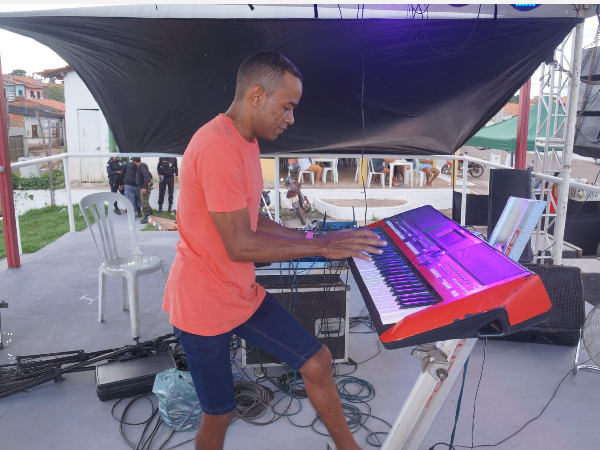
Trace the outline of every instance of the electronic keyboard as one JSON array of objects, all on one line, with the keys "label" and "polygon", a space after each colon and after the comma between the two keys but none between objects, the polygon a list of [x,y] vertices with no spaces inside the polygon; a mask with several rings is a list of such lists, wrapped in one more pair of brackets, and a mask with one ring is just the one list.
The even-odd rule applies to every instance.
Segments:
[{"label": "electronic keyboard", "polygon": [[372,262],[356,258],[349,259],[351,269],[384,347],[397,348],[450,339],[467,338],[500,337],[534,325],[548,318],[551,302],[539,276],[529,271],[451,220],[430,206],[426,205],[373,223],[367,227],[387,241],[382,254],[371,254]]}]

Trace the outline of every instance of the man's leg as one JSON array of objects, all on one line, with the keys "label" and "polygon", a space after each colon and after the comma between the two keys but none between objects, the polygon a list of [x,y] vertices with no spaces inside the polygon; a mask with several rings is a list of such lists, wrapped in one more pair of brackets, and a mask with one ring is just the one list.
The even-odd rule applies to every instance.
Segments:
[{"label": "man's leg", "polygon": [[195,446],[195,450],[223,450],[225,435],[228,427],[237,412],[233,411],[223,415],[213,415],[205,413],[202,414],[200,426],[196,436]]},{"label": "man's leg", "polygon": [[167,179],[166,181],[163,177],[163,180],[159,182],[159,188],[158,207],[159,207],[158,212],[162,212],[162,207],[164,200],[166,185]]},{"label": "man's leg", "polygon": [[438,176],[440,172],[439,169],[435,168],[431,168],[433,169],[430,169],[431,173],[430,186],[433,187],[433,182]]},{"label": "man's leg", "polygon": [[140,218],[142,217],[141,207],[142,207],[140,194],[141,196],[141,191],[139,186],[135,186],[133,187],[135,194],[135,206],[137,214],[137,217]]},{"label": "man's leg", "polygon": [[[117,201],[115,201],[114,204],[114,212],[118,215],[120,215],[121,214],[119,209]],[[110,185],[111,191],[112,193],[116,193],[119,189],[118,185],[112,185],[112,184]]]},{"label": "man's leg", "polygon": [[316,185],[320,186],[324,186],[324,184],[321,180],[323,169],[323,167],[317,164],[313,164],[307,168],[308,171],[315,172],[315,181]]},{"label": "man's leg", "polygon": [[174,176],[167,181],[168,193],[168,213],[172,213],[172,209],[174,194]]},{"label": "man's leg", "polygon": [[301,372],[306,390],[313,406],[323,421],[339,450],[360,450],[349,429],[344,415],[331,370],[332,356],[329,350],[325,347],[314,336],[310,334],[279,304],[272,294],[267,293],[260,307],[248,321],[233,330],[234,334],[277,357],[293,369]]},{"label": "man's leg", "polygon": [[152,187],[148,187],[147,189],[146,187],[145,193],[141,193],[140,196],[142,207],[142,211],[143,217],[141,221],[139,222],[144,223],[148,223],[148,216],[152,214],[153,212],[150,206],[149,201],[152,189]]},{"label": "man's leg", "polygon": [[429,185],[430,169],[428,168],[424,167],[420,170],[424,173],[425,173],[426,182],[425,185],[427,186],[431,186]]},{"label": "man's leg", "polygon": [[309,399],[321,419],[325,425],[335,444],[338,450],[361,450],[349,429],[342,407],[338,392],[334,382],[331,368],[332,356],[327,347],[323,346],[319,351],[304,364],[300,370]]},{"label": "man's leg", "polygon": [[133,209],[133,211],[127,211],[128,213],[135,214],[137,208],[136,207],[136,201],[135,186],[125,185],[124,188],[126,198],[131,202]]},{"label": "man's leg", "polygon": [[222,450],[226,431],[235,414],[236,404],[230,358],[230,342],[232,333],[226,333],[214,336],[203,336],[187,333],[174,327],[175,336],[184,349],[188,366],[202,410],[201,422],[196,437],[196,450]]}]

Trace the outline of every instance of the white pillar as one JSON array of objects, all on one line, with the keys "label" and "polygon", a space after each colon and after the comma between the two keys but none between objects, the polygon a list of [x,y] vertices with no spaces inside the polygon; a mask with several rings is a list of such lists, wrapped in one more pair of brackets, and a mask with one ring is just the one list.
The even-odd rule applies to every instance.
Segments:
[{"label": "white pillar", "polygon": [[71,189],[71,185],[69,169],[69,156],[65,155],[63,159],[63,167],[68,206],[67,204],[70,232],[74,232],[76,231],[75,227],[73,205],[72,200]]},{"label": "white pillar", "polygon": [[560,265],[562,262],[562,258],[564,234],[568,201],[568,194],[571,172],[577,115],[577,103],[580,84],[582,53],[582,47],[584,28],[584,23],[582,22],[576,26],[575,33],[572,60],[572,72],[568,98],[566,136],[562,158],[562,183],[559,190],[557,208],[557,218],[554,231],[554,243],[553,260],[555,265]]}]

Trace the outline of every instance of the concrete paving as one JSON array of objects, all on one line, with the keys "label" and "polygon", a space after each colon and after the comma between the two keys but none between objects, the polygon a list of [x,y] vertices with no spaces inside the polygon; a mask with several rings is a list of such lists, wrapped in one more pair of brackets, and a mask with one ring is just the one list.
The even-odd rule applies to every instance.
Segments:
[{"label": "concrete paving", "polygon": [[[470,358],[454,445],[466,446],[495,444],[513,434],[543,411],[540,418],[527,425],[524,430],[494,448],[501,450],[515,449],[596,450],[600,441],[597,413],[600,400],[600,373],[581,371],[575,375],[569,373],[573,367],[575,348],[502,341],[479,340]],[[14,356],[76,350],[93,351],[113,348],[131,343],[128,312],[122,311],[119,280],[108,279],[105,323],[97,323],[97,292],[98,260],[88,230],[66,235],[38,252],[23,259],[22,268],[0,270],[0,298],[10,303],[8,309],[2,309],[2,329],[8,341],[0,353],[0,364],[14,363]],[[62,383],[51,382],[0,400],[0,450],[124,450],[129,448],[119,434],[119,423],[110,416],[115,401],[100,402],[95,391],[94,371],[66,374]],[[349,355],[354,361],[363,362],[354,375],[369,382],[375,388],[375,398],[369,402],[373,415],[392,423],[411,389],[420,371],[421,361],[410,355],[411,348],[381,351],[377,335],[352,333],[349,337]],[[238,420],[230,427],[225,443],[225,450],[272,450],[325,449],[325,438],[309,428],[300,428],[283,419],[263,428]],[[164,281],[159,272],[140,278],[140,318],[142,341],[170,332],[167,314],[161,310]],[[449,442],[455,415],[460,387],[460,377],[419,448],[409,450],[427,450],[438,442]],[[141,251],[162,257],[170,266],[175,255],[174,246],[178,239],[178,232],[140,232]],[[364,302],[350,275],[350,317],[364,313]],[[302,412],[291,419],[298,425],[309,425],[315,416],[308,400],[302,400]],[[128,421],[137,422],[149,417],[149,405],[139,401],[132,408]],[[165,448],[193,438],[193,433],[177,432]],[[143,426],[127,426],[126,431],[129,440],[136,441],[141,434]],[[359,444],[369,450],[377,448],[364,441],[368,433],[363,428],[355,433]],[[372,417],[367,424],[373,431],[387,431],[387,426]],[[167,436],[167,430],[160,429],[155,442],[162,442]],[[192,442],[176,448],[186,450],[194,449]],[[340,366],[340,373],[350,373],[351,366]],[[283,369],[273,369],[268,375],[282,374]],[[563,378],[555,397],[544,410]],[[126,235],[121,233],[119,238],[125,245]],[[115,409],[120,414],[122,404]]]}]

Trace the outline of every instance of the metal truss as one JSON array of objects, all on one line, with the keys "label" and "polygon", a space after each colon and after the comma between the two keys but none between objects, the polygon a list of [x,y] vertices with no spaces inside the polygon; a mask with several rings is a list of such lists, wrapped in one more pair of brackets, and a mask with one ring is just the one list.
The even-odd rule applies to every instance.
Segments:
[{"label": "metal truss", "polygon": [[[565,47],[569,39],[574,35],[574,30],[565,39],[555,51],[553,61],[542,64],[541,71],[535,143],[533,172],[562,178],[563,164],[562,155],[565,143],[567,120],[567,101],[578,101],[569,97],[565,103],[562,98],[567,95],[571,80],[570,76],[572,56],[568,57],[565,53]],[[533,197],[546,202],[547,206],[539,221],[533,236],[534,263],[542,264],[554,258],[555,248],[552,229],[556,224],[558,188],[556,184],[532,176],[532,191]]]}]

